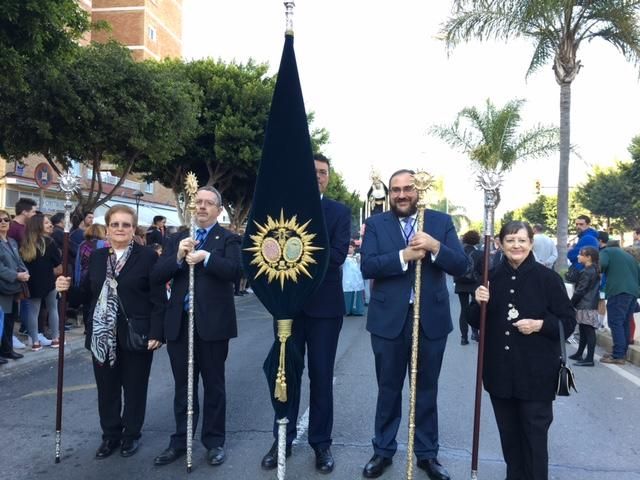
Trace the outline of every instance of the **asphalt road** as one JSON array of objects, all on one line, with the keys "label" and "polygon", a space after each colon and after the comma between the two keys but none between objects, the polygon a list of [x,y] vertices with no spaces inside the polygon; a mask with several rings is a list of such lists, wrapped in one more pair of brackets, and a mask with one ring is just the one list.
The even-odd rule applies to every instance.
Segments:
[{"label": "asphalt road", "polygon": [[[94,455],[100,439],[95,386],[89,356],[76,342],[66,360],[62,463],[54,464],[54,434],[56,363],[54,357],[15,368],[0,370],[0,460],[2,478],[14,480],[27,479],[172,479],[187,478],[183,460],[164,467],[153,467],[153,458],[166,447],[174,427],[172,409],[172,381],[166,348],[156,354],[151,375],[147,414],[140,451],[133,457],[123,458],[116,454],[105,460],[95,460]],[[640,480],[640,447],[638,441],[640,410],[640,369],[630,365],[622,367],[599,365],[594,368],[576,369],[579,392],[567,398],[559,398],[554,405],[555,418],[550,435],[550,478],[560,480]],[[227,461],[221,467],[211,467],[205,463],[205,450],[196,438],[194,445],[194,469],[188,479],[273,479],[276,474],[260,470],[260,460],[272,442],[271,429],[272,413],[261,365],[272,341],[271,319],[252,295],[237,300],[240,336],[231,343],[227,372]],[[375,405],[375,376],[369,338],[363,317],[347,317],[344,322],[336,362],[334,440],[332,449],[337,464],[333,475],[325,476],[314,471],[314,455],[307,443],[303,416],[299,426],[299,437],[287,465],[287,479],[359,479],[363,466],[372,454],[371,443]],[[475,372],[477,345],[460,346],[457,328],[449,337],[440,384],[440,459],[455,479],[470,478]],[[485,395],[483,402],[479,479],[502,480],[505,476],[498,436],[489,401]],[[405,479],[407,427],[405,418],[399,434],[400,449],[383,479]],[[305,383],[301,413],[308,405],[308,391]],[[416,470],[415,479],[428,478],[422,471]],[[457,315],[457,299],[452,297],[452,309]]]}]

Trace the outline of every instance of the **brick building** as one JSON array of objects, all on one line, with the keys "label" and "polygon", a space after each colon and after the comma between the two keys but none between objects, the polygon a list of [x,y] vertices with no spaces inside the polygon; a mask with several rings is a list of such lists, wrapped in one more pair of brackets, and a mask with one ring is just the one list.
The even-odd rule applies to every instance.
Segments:
[{"label": "brick building", "polygon": [[[78,0],[79,6],[89,13],[92,22],[103,21],[110,25],[110,29],[88,32],[79,43],[84,45],[92,41],[105,41],[112,38],[128,47],[135,59],[160,59],[168,57],[182,57],[182,0]],[[39,156],[30,156],[18,162],[8,162],[0,157],[0,207],[12,211],[17,198],[24,197],[33,198],[38,204],[38,208],[46,213],[54,213],[63,210],[63,195],[57,190],[57,177],[50,167],[43,166],[44,158]],[[117,193],[107,204],[124,203],[139,209],[140,225],[149,225],[154,215],[166,216],[170,225],[179,225],[179,220],[175,207],[175,198],[173,192],[157,183],[146,183],[134,175],[129,175]],[[88,188],[92,170],[78,164],[73,169],[80,179],[82,188]],[[110,171],[102,171],[101,178],[106,192],[120,180]],[[102,216],[108,207],[97,208],[96,217]],[[36,167],[39,175],[40,185],[36,182]]]}]

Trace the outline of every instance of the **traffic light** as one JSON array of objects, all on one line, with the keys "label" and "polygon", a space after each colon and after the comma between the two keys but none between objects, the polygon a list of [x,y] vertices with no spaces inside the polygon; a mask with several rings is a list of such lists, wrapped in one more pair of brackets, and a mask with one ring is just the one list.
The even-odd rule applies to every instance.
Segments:
[{"label": "traffic light", "polygon": [[539,180],[537,180],[536,179],[535,184],[536,195],[540,195],[541,191],[541,184]]}]

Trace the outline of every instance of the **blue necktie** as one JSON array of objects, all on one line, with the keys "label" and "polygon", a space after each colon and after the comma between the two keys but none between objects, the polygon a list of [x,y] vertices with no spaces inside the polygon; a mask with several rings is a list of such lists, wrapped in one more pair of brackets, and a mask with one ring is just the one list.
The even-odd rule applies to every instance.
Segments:
[{"label": "blue necktie", "polygon": [[414,226],[414,219],[411,217],[407,217],[403,219],[404,227],[403,225],[403,230],[406,242],[408,244],[410,240],[411,240],[415,233]]},{"label": "blue necktie", "polygon": [[[195,240],[199,242],[197,246],[196,245],[196,249],[200,249],[203,245],[204,244],[204,240],[206,237],[207,232],[205,228],[200,228],[195,231],[197,232],[196,233]],[[188,312],[189,306],[189,296],[188,291],[184,299],[183,304],[184,302],[184,310]]]}]

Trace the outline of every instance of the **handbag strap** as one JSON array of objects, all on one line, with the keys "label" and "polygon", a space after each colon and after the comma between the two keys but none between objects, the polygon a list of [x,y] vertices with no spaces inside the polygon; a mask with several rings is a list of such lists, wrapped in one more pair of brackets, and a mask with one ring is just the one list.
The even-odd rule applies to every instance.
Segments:
[{"label": "handbag strap", "polygon": [[130,325],[130,322],[126,313],[126,311],[124,308],[124,306],[119,296],[116,292],[116,295],[118,299],[119,306],[123,314],[126,323]]},{"label": "handbag strap", "polygon": [[565,337],[564,328],[562,320],[559,320],[559,328],[560,340],[561,358],[561,362],[563,366],[566,365],[566,344]]}]

